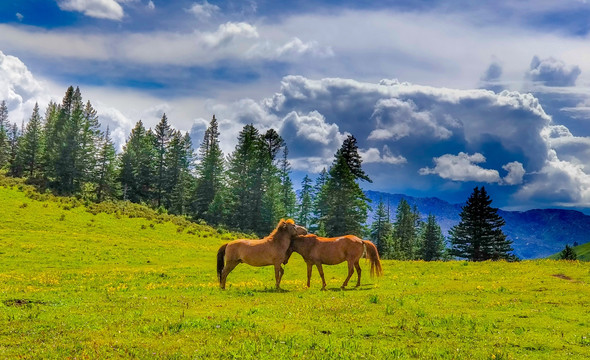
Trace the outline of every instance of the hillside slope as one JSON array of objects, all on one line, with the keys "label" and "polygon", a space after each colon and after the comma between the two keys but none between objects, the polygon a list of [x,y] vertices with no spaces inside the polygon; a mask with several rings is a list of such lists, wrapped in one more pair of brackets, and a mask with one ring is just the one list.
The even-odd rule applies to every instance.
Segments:
[{"label": "hillside slope", "polygon": [[[575,242],[582,244],[590,241],[590,217],[578,211],[555,209],[537,209],[522,212],[499,210],[498,214],[505,219],[506,224],[503,228],[504,233],[513,241],[514,252],[519,258],[526,259],[543,258],[551,255],[563,249],[566,244],[571,245]],[[435,215],[444,235],[448,236],[448,230],[460,221],[461,204],[452,204],[437,198],[418,198],[405,195],[366,191],[368,198],[372,200],[371,206],[374,210],[381,199],[386,205],[389,200],[392,220],[395,216],[395,210],[399,202],[403,197],[411,205],[416,205],[424,219],[429,214]],[[373,211],[369,215],[369,221],[372,223]]]},{"label": "hillside slope", "polygon": [[311,289],[305,287],[305,265],[300,256],[294,253],[286,268],[282,283],[284,291],[275,291],[272,267],[254,267],[239,265],[228,277],[228,291],[219,290],[215,272],[217,248],[238,234],[220,233],[206,226],[187,226],[180,221],[137,209],[111,208],[112,213],[102,213],[66,199],[34,200],[17,190],[0,187],[0,358],[61,359],[129,359],[253,359],[382,359],[386,358],[463,359],[559,359],[584,358],[590,355],[586,320],[580,317],[590,305],[587,286],[590,281],[590,263],[549,261],[497,262],[383,262],[384,277],[372,279],[368,275],[368,264],[362,260],[362,287],[339,290],[347,271],[345,264],[324,267],[329,291],[320,291],[320,280],[314,268]]}]

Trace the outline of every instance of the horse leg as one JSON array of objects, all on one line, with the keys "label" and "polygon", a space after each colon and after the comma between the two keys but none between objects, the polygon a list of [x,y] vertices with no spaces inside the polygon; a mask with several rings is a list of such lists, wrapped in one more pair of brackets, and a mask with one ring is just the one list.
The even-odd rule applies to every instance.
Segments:
[{"label": "horse leg", "polygon": [[279,283],[282,279],[283,274],[284,276],[284,269],[281,265],[280,267],[280,270]]},{"label": "horse leg", "polygon": [[284,271],[282,268],[281,263],[274,265],[275,269],[276,288],[276,289],[280,289],[280,283],[282,275]]},{"label": "horse leg", "polygon": [[220,284],[221,289],[225,289],[226,281],[228,275],[239,263],[239,261],[228,261],[223,269],[221,273]]},{"label": "horse leg", "polygon": [[352,262],[350,261],[348,261],[348,275],[343,284],[341,287],[341,288],[345,288],[347,285],[349,280],[354,272],[354,266]]},{"label": "horse leg", "polygon": [[313,264],[311,263],[307,263],[307,285],[308,289],[310,286],[310,281],[312,274],[312,270]]},{"label": "horse leg", "polygon": [[322,265],[321,263],[316,263],[316,266],[321,277],[322,281],[322,286],[321,290],[325,290],[326,284],[326,283],[323,270]]},{"label": "horse leg", "polygon": [[358,279],[357,282],[356,287],[359,287],[361,284],[361,268],[358,260],[357,260],[354,265],[356,269],[358,275]]}]

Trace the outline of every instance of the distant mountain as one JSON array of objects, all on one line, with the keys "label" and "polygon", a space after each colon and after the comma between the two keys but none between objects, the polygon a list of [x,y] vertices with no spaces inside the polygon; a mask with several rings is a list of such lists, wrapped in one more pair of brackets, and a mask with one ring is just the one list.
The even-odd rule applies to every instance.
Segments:
[{"label": "distant mountain", "polygon": [[[548,209],[535,209],[523,212],[498,210],[498,214],[507,222],[502,231],[513,241],[514,254],[522,259],[544,258],[562,250],[567,243],[571,245],[576,242],[581,245],[590,241],[590,216],[574,210]],[[368,222],[372,224],[374,211],[381,199],[386,205],[389,203],[391,216],[393,222],[398,203],[403,197],[411,206],[416,205],[424,220],[429,213],[435,215],[444,235],[448,237],[448,230],[453,226],[459,223],[462,204],[452,204],[437,198],[420,198],[399,194],[393,194],[371,191],[366,191],[367,197],[372,200]]]}]

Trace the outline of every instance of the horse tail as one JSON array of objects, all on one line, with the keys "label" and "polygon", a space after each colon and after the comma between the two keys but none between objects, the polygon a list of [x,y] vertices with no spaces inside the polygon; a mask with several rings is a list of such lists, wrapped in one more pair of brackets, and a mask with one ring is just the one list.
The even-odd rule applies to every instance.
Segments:
[{"label": "horse tail", "polygon": [[367,256],[371,262],[371,266],[370,273],[372,277],[376,275],[377,276],[381,276],[383,273],[382,267],[378,251],[375,245],[371,241],[363,240],[367,254]]},{"label": "horse tail", "polygon": [[227,244],[223,244],[219,249],[217,255],[217,271],[218,279],[221,283],[221,274],[224,267],[224,260]]}]

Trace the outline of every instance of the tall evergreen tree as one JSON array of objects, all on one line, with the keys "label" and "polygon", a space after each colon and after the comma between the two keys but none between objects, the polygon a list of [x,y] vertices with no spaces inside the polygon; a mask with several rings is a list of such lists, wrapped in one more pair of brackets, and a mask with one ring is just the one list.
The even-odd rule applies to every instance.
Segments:
[{"label": "tall evergreen tree", "polygon": [[[193,203],[193,208],[196,218],[201,218],[212,224],[216,224],[223,219],[219,216],[224,212],[219,208],[215,208],[216,213],[209,212],[210,207],[218,192],[222,191],[223,184],[224,158],[219,142],[219,133],[217,120],[214,114],[211,121],[205,132],[204,137],[198,152],[199,162],[196,168],[197,179]],[[224,203],[221,198],[222,194],[220,192],[218,202],[219,206]]]},{"label": "tall evergreen tree", "polygon": [[156,142],[155,137],[150,130],[146,131],[141,119],[133,129],[121,155],[121,167],[119,173],[119,177],[122,188],[124,199],[134,202],[150,202],[152,198],[156,182],[154,179],[157,172],[157,152],[154,146]]},{"label": "tall evergreen tree", "polygon": [[20,159],[21,157],[25,173],[31,178],[35,177],[40,170],[40,166],[43,150],[43,126],[38,104],[36,103],[23,135],[23,142],[20,151]]},{"label": "tall evergreen tree", "polygon": [[465,206],[463,206],[460,214],[461,220],[459,224],[454,226],[449,232],[451,237],[451,255],[473,261],[497,260],[502,259],[510,259],[512,249],[511,245],[512,241],[508,240],[500,228],[506,223],[497,213],[498,209],[491,207],[491,200],[483,186],[481,189],[475,187]]},{"label": "tall evergreen tree", "polygon": [[343,149],[348,148],[345,141],[342,148],[337,151],[333,164],[329,171],[329,176],[320,196],[321,201],[325,202],[326,210],[324,217],[324,222],[326,231],[329,236],[335,236],[347,234],[362,236],[363,230],[363,225],[366,221],[368,208],[368,200],[358,184],[356,182],[356,176],[352,171],[343,153]]},{"label": "tall evergreen tree", "polygon": [[104,140],[101,130],[96,110],[92,106],[88,100],[83,110],[81,122],[78,132],[79,140],[79,153],[76,162],[77,166],[76,173],[79,175],[77,181],[82,184],[87,183],[95,187],[97,186],[97,168],[99,160],[97,154],[99,153],[101,144]]},{"label": "tall evergreen tree", "polygon": [[421,231],[422,244],[421,253],[421,258],[426,261],[431,261],[442,260],[444,256],[445,246],[445,241],[440,226],[437,224],[435,215],[429,214],[427,221],[423,225]]},{"label": "tall evergreen tree", "polygon": [[[311,223],[309,227],[310,232],[315,233],[321,236],[325,236],[325,216],[327,213],[327,203],[324,197],[326,194],[324,188],[328,180],[328,172],[324,167],[317,177],[312,191],[312,216]],[[320,235],[320,228],[323,228],[323,235]]]},{"label": "tall evergreen tree", "polygon": [[9,153],[9,167],[11,176],[18,177],[22,176],[23,172],[23,165],[22,160],[19,156],[19,148],[22,146],[21,133],[16,123],[14,123],[10,126],[10,130],[8,135]]},{"label": "tall evergreen tree", "polygon": [[288,148],[285,144],[283,147],[283,156],[280,163],[280,168],[281,196],[281,200],[284,210],[284,212],[281,218],[291,218],[295,217],[296,211],[296,195],[293,189],[293,184],[289,176],[291,169],[288,159]]},{"label": "tall evergreen tree", "polygon": [[102,201],[106,198],[114,197],[116,193],[116,154],[114,145],[110,136],[111,135],[108,126],[100,144],[97,165],[97,176],[96,197],[98,202]]},{"label": "tall evergreen tree", "polygon": [[412,208],[405,199],[401,199],[398,205],[395,218],[394,227],[395,257],[402,260],[413,260],[419,257],[418,251],[421,245],[419,241],[418,234],[420,223],[420,216],[416,207]]},{"label": "tall evergreen tree", "polygon": [[297,223],[302,226],[309,228],[311,224],[313,211],[313,206],[312,197],[313,195],[312,190],[311,179],[306,175],[303,179],[301,185],[301,190],[299,198],[299,209],[297,217]]},{"label": "tall evergreen tree", "polygon": [[45,118],[43,131],[45,147],[41,159],[42,174],[46,183],[51,183],[56,179],[55,165],[55,159],[57,159],[58,149],[60,143],[58,137],[57,126],[59,114],[61,111],[60,105],[56,104],[55,102],[51,101],[48,106],[45,113]]},{"label": "tall evergreen tree", "polygon": [[238,143],[229,158],[227,175],[229,188],[227,201],[229,214],[232,214],[231,218],[227,219],[228,225],[247,232],[254,232],[262,228],[263,222],[261,218],[263,211],[263,168],[268,153],[264,143],[261,139],[259,132],[253,125],[249,124],[244,126],[238,137]]},{"label": "tall evergreen tree", "polygon": [[351,173],[354,175],[355,179],[359,179],[367,181],[372,183],[372,181],[368,176],[362,169],[361,164],[362,164],[362,160],[358,151],[358,147],[356,138],[352,135],[348,135],[348,136],[344,141],[340,150],[342,155],[350,169]]},{"label": "tall evergreen tree", "polygon": [[[279,161],[277,158],[280,150],[284,148],[285,143],[281,136],[271,127],[265,134],[261,136],[260,141],[263,147],[262,151],[259,155],[257,165],[262,173],[261,181],[262,203],[261,224],[255,231],[262,235],[268,233],[275,225],[279,219],[285,217],[286,211],[283,196],[283,187],[281,170],[278,165]],[[288,171],[288,161],[286,165],[285,171]],[[286,176],[288,179],[288,172]]]},{"label": "tall evergreen tree", "polygon": [[391,257],[394,251],[392,242],[393,228],[389,216],[389,214],[382,200],[380,200],[374,215],[373,218],[373,222],[371,226],[371,231],[370,236],[372,241],[377,247],[382,258],[387,258]]},{"label": "tall evergreen tree", "polygon": [[8,164],[9,154],[9,144],[8,137],[9,129],[10,125],[8,119],[8,109],[5,101],[3,100],[0,104],[0,170]]},{"label": "tall evergreen tree", "polygon": [[160,121],[156,126],[154,131],[155,139],[155,148],[157,153],[156,194],[156,202],[159,208],[162,204],[162,200],[165,195],[166,182],[166,172],[165,159],[169,144],[172,134],[172,130],[164,113]]},{"label": "tall evergreen tree", "polygon": [[173,214],[187,214],[191,187],[190,174],[193,155],[192,152],[192,145],[188,134],[183,135],[178,131],[173,131],[168,150],[166,155],[165,164],[167,171],[164,204]]}]

